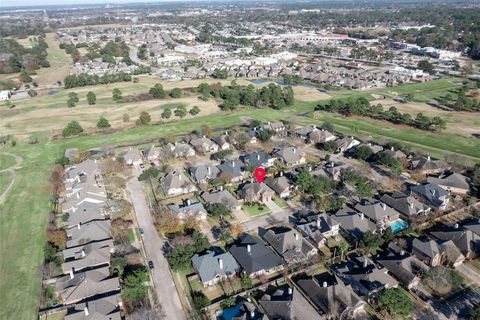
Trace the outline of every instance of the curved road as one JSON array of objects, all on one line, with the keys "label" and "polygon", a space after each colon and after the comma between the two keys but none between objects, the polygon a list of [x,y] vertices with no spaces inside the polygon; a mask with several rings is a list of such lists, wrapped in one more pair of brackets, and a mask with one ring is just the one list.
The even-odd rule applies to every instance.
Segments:
[{"label": "curved road", "polygon": [[127,184],[127,188],[136,214],[138,226],[143,229],[144,233],[142,241],[143,242],[147,259],[153,261],[154,267],[151,272],[154,288],[166,319],[171,320],[182,320],[186,319],[173,279],[168,263],[162,252],[164,241],[161,240],[153,223],[148,204],[145,195],[143,187],[137,178],[139,172],[138,168],[134,168],[136,174]]},{"label": "curved road", "polygon": [[0,204],[2,204],[11,188],[12,188],[16,180],[16,169],[19,169],[19,167],[23,160],[22,158],[15,154],[5,152],[1,152],[0,155],[4,155],[14,157],[17,163],[13,166],[0,170],[0,173],[6,172],[10,172],[12,177],[11,182],[0,196]]}]

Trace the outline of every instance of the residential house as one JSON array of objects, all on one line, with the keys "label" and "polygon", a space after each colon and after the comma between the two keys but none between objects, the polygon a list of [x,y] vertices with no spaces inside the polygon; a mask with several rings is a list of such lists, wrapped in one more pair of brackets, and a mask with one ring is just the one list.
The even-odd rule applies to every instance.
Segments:
[{"label": "residential house", "polygon": [[450,173],[448,174],[442,174],[438,177],[427,177],[427,182],[438,185],[447,191],[456,194],[466,194],[470,191],[469,178],[466,177],[458,173]]},{"label": "residential house", "polygon": [[323,129],[319,129],[321,130],[315,130],[311,132],[308,136],[308,142],[314,144],[321,144],[327,142],[336,140],[336,136],[327,130]]},{"label": "residential house", "polygon": [[303,296],[299,291],[291,287],[280,287],[270,294],[266,293],[257,300],[259,304],[266,313],[269,319],[296,320],[297,319],[320,320],[325,320]]},{"label": "residential house", "polygon": [[217,166],[220,172],[219,177],[224,180],[228,182],[237,182],[242,181],[246,173],[245,168],[245,167],[242,161],[241,161],[237,159],[235,160],[226,160],[221,164]]},{"label": "residential house", "polygon": [[352,137],[347,137],[337,140],[337,152],[341,152],[339,153],[345,152],[350,149],[356,146],[360,145],[360,141],[357,140]]},{"label": "residential house", "polygon": [[111,239],[111,225],[110,220],[102,220],[100,221],[91,221],[87,223],[83,224],[78,224],[77,227],[68,229],[66,230],[67,236],[67,242],[66,247],[71,248],[76,246],[83,245],[93,242],[98,241]]},{"label": "residential house", "polygon": [[230,319],[233,320],[269,320],[266,315],[265,315],[259,310],[257,308],[253,303],[246,300],[242,300],[241,302],[237,302],[238,309],[239,310],[234,313]]},{"label": "residential house", "polygon": [[398,287],[398,281],[388,274],[388,270],[385,268],[379,268],[365,256],[355,256],[346,262],[332,266],[332,268],[339,278],[340,278],[347,284],[351,285],[354,291],[361,296],[370,298],[382,290],[388,288]]},{"label": "residential house", "polygon": [[476,257],[480,251],[480,235],[472,231],[469,226],[465,227],[460,227],[456,225],[452,228],[448,227],[440,228],[429,233],[437,239],[444,241],[452,241],[459,251],[464,255],[466,259],[472,259]]},{"label": "residential house", "polygon": [[66,189],[66,190],[61,201],[62,208],[64,212],[69,212],[73,211],[75,207],[78,207],[85,203],[104,205],[107,199],[107,196],[104,187],[96,184],[82,183],[75,183]]},{"label": "residential house", "polygon": [[195,185],[179,170],[173,170],[161,177],[160,182],[160,188],[168,195],[177,195],[184,194],[196,191],[197,189]]},{"label": "residential house", "polygon": [[245,272],[251,277],[253,277],[274,272],[283,268],[282,260],[271,248],[266,246],[258,237],[248,234],[244,234],[230,247],[229,251],[237,261]]},{"label": "residential house", "polygon": [[263,237],[270,245],[285,261],[289,265],[303,262],[308,260],[317,254],[317,249],[305,239],[299,231],[284,227],[274,227],[267,230],[259,228],[259,235]]},{"label": "residential house", "polygon": [[384,154],[389,157],[401,161],[405,160],[407,157],[407,155],[403,152],[399,150],[395,150],[394,147],[389,148],[391,149],[386,149],[377,153],[380,155]]},{"label": "residential house", "polygon": [[204,137],[192,139],[190,143],[197,152],[204,153],[214,153],[218,151],[219,146],[214,142],[208,138]]},{"label": "residential house", "polygon": [[194,200],[187,199],[181,204],[172,204],[168,206],[169,208],[178,219],[184,220],[188,217],[194,217],[198,220],[206,220],[207,216],[207,212],[202,203]]},{"label": "residential house", "polygon": [[300,138],[306,141],[307,141],[310,135],[311,134],[316,131],[318,131],[318,130],[315,125],[309,125],[305,126],[298,128],[295,129],[295,135]]},{"label": "residential house", "polygon": [[144,150],[143,154],[145,159],[149,162],[154,162],[158,161],[161,157],[162,150],[154,145],[150,145],[152,146]]},{"label": "residential house", "polygon": [[360,213],[346,205],[345,205],[336,212],[332,218],[340,224],[340,229],[344,232],[348,234],[358,240],[363,239],[363,235],[366,231],[377,232],[377,227],[376,223],[365,217],[365,214]]},{"label": "residential house", "polygon": [[285,126],[282,121],[278,121],[276,122],[272,122],[274,123],[269,122],[261,127],[261,130],[270,130],[274,132],[276,137],[284,137],[287,135],[287,131]]},{"label": "residential house", "polygon": [[72,269],[75,272],[80,271],[86,268],[110,264],[110,255],[113,251],[113,239],[101,240],[103,241],[93,242],[66,249],[61,252],[64,260],[62,267],[64,274],[69,273]]},{"label": "residential house", "polygon": [[213,141],[219,146],[220,150],[225,150],[230,149],[231,145],[230,142],[230,138],[226,132],[224,135],[216,136],[218,137],[213,138]]},{"label": "residential house", "polygon": [[67,189],[68,189],[68,186],[77,183],[82,183],[97,184],[97,177],[99,177],[101,173],[100,167],[96,160],[88,159],[80,163],[70,166],[65,170],[66,174],[65,180]]},{"label": "residential house", "polygon": [[366,143],[364,143],[357,146],[356,149],[363,147],[369,148],[372,152],[374,154],[376,154],[384,150],[385,149],[381,146],[376,144],[373,144],[370,142]]},{"label": "residential house", "polygon": [[415,257],[403,251],[399,252],[391,252],[386,256],[375,257],[375,260],[382,265],[396,278],[401,282],[409,289],[410,289],[418,285],[421,281],[421,274],[426,271],[430,268],[421,261]]},{"label": "residential house", "polygon": [[432,160],[430,156],[424,157],[426,156],[417,156],[410,160],[409,169],[417,171],[425,175],[442,173],[451,169],[451,166],[445,162],[441,160]]},{"label": "residential house", "polygon": [[390,195],[384,194],[380,199],[381,201],[394,209],[402,214],[409,219],[413,219],[421,215],[426,215],[430,212],[430,208],[416,199],[415,197],[406,194],[400,191],[397,191]]},{"label": "residential house", "polygon": [[413,195],[426,202],[426,204],[434,208],[442,210],[446,209],[447,206],[450,200],[448,192],[438,185],[433,183],[425,183],[423,184],[419,184],[412,187],[410,189]]},{"label": "residential house", "polygon": [[166,150],[172,154],[175,158],[187,158],[195,156],[195,150],[189,145],[185,143],[174,143],[176,144],[168,143],[167,146]]},{"label": "residential house", "polygon": [[141,164],[143,162],[141,154],[139,150],[135,148],[129,148],[129,150],[124,152],[121,152],[118,156],[122,158],[126,166],[127,165],[132,165],[137,166]]},{"label": "residential house", "polygon": [[55,284],[55,291],[60,300],[63,304],[72,304],[97,295],[111,293],[117,293],[120,289],[119,278],[110,276],[110,268],[107,266],[105,267],[98,268],[76,273],[72,271],[67,275],[56,279]]},{"label": "residential house", "polygon": [[259,167],[268,168],[273,166],[275,159],[269,155],[269,154],[262,151],[258,151],[260,152],[255,152],[250,154],[244,155],[243,160],[246,166],[250,166],[256,169],[257,168]]},{"label": "residential house", "polygon": [[415,238],[412,243],[412,254],[429,266],[435,267],[442,264],[442,248],[440,244],[436,241],[431,239],[423,239]]},{"label": "residential house", "polygon": [[335,181],[340,181],[342,177],[343,172],[348,169],[352,167],[351,166],[347,164],[340,161],[335,162],[332,161],[327,164],[325,164],[325,167],[311,173],[314,175],[320,174],[328,177],[334,180]]},{"label": "residential house", "polygon": [[64,320],[95,320],[99,319],[120,320],[122,319],[120,306],[122,305],[122,301],[119,294],[112,295],[106,296],[80,303],[75,304],[72,308],[67,309],[67,313],[65,316]]},{"label": "residential house", "polygon": [[216,203],[225,205],[228,208],[233,211],[236,211],[241,209],[241,205],[237,199],[227,190],[218,190],[216,191],[208,191],[204,192],[201,196],[203,200],[207,203],[212,204],[216,204]]},{"label": "residential house", "polygon": [[241,186],[239,190],[237,191],[238,197],[246,203],[266,203],[272,200],[272,198],[275,194],[273,190],[268,187],[265,183],[250,182]]},{"label": "residential house", "polygon": [[189,171],[191,176],[196,182],[201,183],[207,183],[208,181],[216,178],[220,172],[220,170],[216,167],[218,166],[208,165],[202,165],[198,166],[189,168]]},{"label": "residential house", "polygon": [[325,318],[329,317],[350,319],[355,317],[358,313],[362,313],[365,308],[365,302],[355,293],[350,285],[345,285],[337,276],[333,276],[327,273],[316,275],[309,278],[297,280],[297,284],[304,293],[317,308]]},{"label": "residential house", "polygon": [[106,203],[100,203],[84,202],[79,205],[71,207],[69,211],[65,211],[66,219],[65,226],[68,228],[75,227],[79,224],[84,224],[91,221],[96,220],[106,220],[107,216],[104,209]]},{"label": "residential house", "polygon": [[382,202],[375,202],[371,203],[367,201],[363,201],[356,204],[354,208],[359,212],[376,224],[380,229],[385,229],[395,220],[399,219],[400,213],[394,209]]},{"label": "residential house", "polygon": [[224,252],[218,249],[214,248],[212,250],[208,250],[203,254],[195,254],[192,258],[192,263],[193,267],[199,276],[201,281],[205,287],[212,286],[219,282],[235,276],[240,270],[240,268],[233,256],[228,252]]},{"label": "residential house", "polygon": [[302,164],[306,162],[304,155],[305,154],[296,147],[292,146],[289,147],[286,147],[275,152],[275,156],[280,160],[286,165],[290,166],[294,166]]},{"label": "residential house", "polygon": [[340,224],[329,215],[323,213],[318,215],[308,216],[305,221],[300,220],[295,227],[313,243],[319,248],[323,247],[327,242],[328,239],[337,236],[339,232],[340,228]]},{"label": "residential house", "polygon": [[265,183],[281,198],[285,198],[289,197],[293,187],[290,183],[289,179],[284,176],[283,177],[283,172],[280,172],[280,176],[278,177],[268,177],[265,179]]}]

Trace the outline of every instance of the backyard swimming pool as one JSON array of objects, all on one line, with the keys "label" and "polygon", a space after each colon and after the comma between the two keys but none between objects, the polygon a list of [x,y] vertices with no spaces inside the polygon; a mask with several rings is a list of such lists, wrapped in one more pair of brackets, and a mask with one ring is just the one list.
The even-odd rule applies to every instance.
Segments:
[{"label": "backyard swimming pool", "polygon": [[390,226],[393,232],[393,233],[397,233],[402,231],[408,228],[409,228],[409,224],[405,221],[401,219],[396,219],[398,220],[393,221],[391,225]]},{"label": "backyard swimming pool", "polygon": [[238,304],[233,307],[225,309],[223,309],[219,315],[220,319],[226,320],[230,320],[239,314],[240,308],[241,308],[241,304]]}]

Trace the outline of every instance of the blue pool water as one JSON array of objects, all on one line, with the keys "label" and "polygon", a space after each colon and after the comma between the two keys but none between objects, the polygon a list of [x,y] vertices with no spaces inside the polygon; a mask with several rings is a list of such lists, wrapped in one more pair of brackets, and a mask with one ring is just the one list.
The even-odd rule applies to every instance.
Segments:
[{"label": "blue pool water", "polygon": [[224,308],[220,315],[220,318],[224,320],[230,320],[234,317],[238,315],[241,305],[242,304],[238,304],[233,307],[225,309]]},{"label": "blue pool water", "polygon": [[393,232],[393,233],[397,233],[402,231],[408,228],[409,228],[409,224],[405,221],[401,219],[397,219],[399,220],[395,220],[390,226]]}]

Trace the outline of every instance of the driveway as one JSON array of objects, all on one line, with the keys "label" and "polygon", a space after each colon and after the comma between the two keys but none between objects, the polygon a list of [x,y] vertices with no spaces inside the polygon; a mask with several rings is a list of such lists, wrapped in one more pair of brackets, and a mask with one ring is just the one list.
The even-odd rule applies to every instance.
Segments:
[{"label": "driveway", "polygon": [[185,315],[183,311],[176,287],[166,259],[162,253],[162,249],[164,242],[159,236],[154,226],[142,184],[137,179],[140,170],[136,169],[136,176],[127,183],[127,188],[136,214],[138,226],[144,230],[143,242],[147,259],[153,261],[154,267],[151,273],[155,291],[159,302],[165,315],[165,319],[178,320],[186,319]]}]

